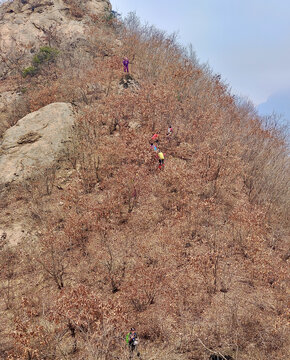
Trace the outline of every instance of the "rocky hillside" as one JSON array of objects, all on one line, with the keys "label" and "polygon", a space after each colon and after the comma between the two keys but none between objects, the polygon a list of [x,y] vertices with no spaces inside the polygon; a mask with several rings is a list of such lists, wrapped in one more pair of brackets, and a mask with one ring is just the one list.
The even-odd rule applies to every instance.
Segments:
[{"label": "rocky hillside", "polygon": [[1,34],[0,45],[2,54],[16,55],[14,50],[26,51],[32,54],[37,51],[44,38],[47,42],[52,41],[53,32],[58,32],[60,35],[59,41],[66,46],[75,46],[76,42],[86,39],[85,30],[87,25],[101,17],[109,16],[111,11],[111,6],[109,0],[86,0],[82,2],[71,0],[52,0],[44,1],[23,0],[19,1],[7,1],[1,6],[0,15],[0,30]]},{"label": "rocky hillside", "polygon": [[[27,104],[20,95],[25,90],[22,86],[22,82],[23,70],[33,68],[30,62],[44,44],[52,48],[62,48],[62,58],[63,66],[68,66],[67,62],[72,63],[76,56],[80,59],[93,58],[97,55],[104,55],[107,51],[105,46],[101,47],[92,40],[91,26],[97,22],[109,21],[111,14],[111,6],[108,0],[79,1],[75,0],[69,1],[63,0],[43,1],[5,1],[0,8],[0,75],[2,80],[0,86],[0,137],[4,130],[29,111]],[[18,86],[11,82],[11,78],[18,78]]]},{"label": "rocky hillside", "polygon": [[[186,52],[173,38],[153,27],[141,25],[134,14],[121,21],[107,1],[87,0],[17,1],[6,1],[0,8],[1,81],[0,86],[0,313],[0,359],[60,360],[129,359],[129,350],[124,338],[131,327],[136,328],[139,338],[138,350],[131,357],[160,360],[214,360],[226,359],[243,360],[288,359],[289,342],[287,302],[289,250],[289,155],[283,132],[270,122],[266,123],[256,113],[253,106],[234,97],[220,78],[198,63],[194,54]],[[164,153],[165,161],[160,168],[154,145]],[[124,73],[122,62],[124,55],[130,59],[129,74]],[[151,140],[154,133],[159,134],[159,142]],[[168,126],[174,130],[168,136]]]}]

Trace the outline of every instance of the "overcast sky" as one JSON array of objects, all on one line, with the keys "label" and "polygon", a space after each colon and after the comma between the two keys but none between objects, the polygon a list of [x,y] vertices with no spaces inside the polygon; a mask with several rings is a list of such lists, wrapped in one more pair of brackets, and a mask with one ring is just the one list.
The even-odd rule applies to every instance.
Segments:
[{"label": "overcast sky", "polygon": [[244,96],[248,96],[256,105],[265,102],[270,95],[290,87],[290,0],[155,0],[110,0],[114,9],[124,15],[134,10],[141,19],[171,33],[177,31],[179,35],[179,42],[185,45],[192,43],[197,55],[201,62],[208,62],[214,72],[221,74],[223,78],[232,88],[233,93]]}]

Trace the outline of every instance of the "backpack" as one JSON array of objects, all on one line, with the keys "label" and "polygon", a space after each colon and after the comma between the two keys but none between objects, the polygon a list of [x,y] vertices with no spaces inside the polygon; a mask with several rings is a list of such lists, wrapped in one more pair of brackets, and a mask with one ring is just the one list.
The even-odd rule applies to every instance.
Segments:
[{"label": "backpack", "polygon": [[126,343],[129,344],[130,331],[126,336]]}]

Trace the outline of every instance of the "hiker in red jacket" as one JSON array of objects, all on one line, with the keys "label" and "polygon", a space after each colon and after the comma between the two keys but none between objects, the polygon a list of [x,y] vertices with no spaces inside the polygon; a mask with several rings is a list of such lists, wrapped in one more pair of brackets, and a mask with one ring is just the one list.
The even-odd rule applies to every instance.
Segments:
[{"label": "hiker in red jacket", "polygon": [[157,144],[159,140],[159,136],[156,132],[152,137],[151,141],[152,139],[153,143],[155,141]]}]

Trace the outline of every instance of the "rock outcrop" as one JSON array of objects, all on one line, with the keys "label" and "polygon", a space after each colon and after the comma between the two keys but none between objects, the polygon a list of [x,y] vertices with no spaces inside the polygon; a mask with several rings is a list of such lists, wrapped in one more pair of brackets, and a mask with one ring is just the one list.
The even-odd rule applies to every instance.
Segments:
[{"label": "rock outcrop", "polygon": [[[86,29],[88,23],[107,17],[111,11],[111,5],[109,0],[15,0],[6,2],[0,6],[0,45],[1,55],[5,57],[10,57],[13,62],[19,62],[19,58],[27,57],[27,65],[29,62],[29,54],[31,56],[38,51],[39,47],[47,43],[51,43],[54,47],[56,40],[60,42],[62,46],[73,47],[80,42],[87,39]],[[4,62],[0,60],[0,76],[10,70]]]},{"label": "rock outcrop", "polygon": [[54,103],[44,107],[37,111],[29,114],[17,122],[17,124],[7,130],[4,134],[2,143],[0,147],[0,183],[1,185],[29,178],[46,169],[50,168],[60,157],[70,140],[71,132],[74,121],[74,114],[72,106],[66,103]]}]

